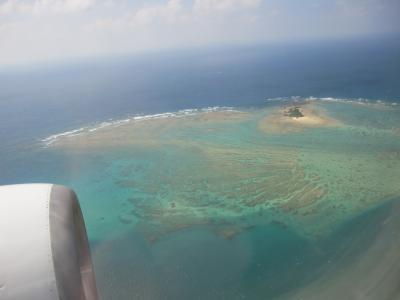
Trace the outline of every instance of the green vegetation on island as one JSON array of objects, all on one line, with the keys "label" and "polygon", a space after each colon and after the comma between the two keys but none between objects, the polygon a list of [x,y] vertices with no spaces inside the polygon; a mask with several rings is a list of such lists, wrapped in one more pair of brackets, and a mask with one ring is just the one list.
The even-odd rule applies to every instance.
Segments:
[{"label": "green vegetation on island", "polygon": [[300,107],[296,106],[294,107],[292,107],[285,111],[284,114],[285,116],[295,118],[299,118],[304,117],[303,113],[300,111]]}]

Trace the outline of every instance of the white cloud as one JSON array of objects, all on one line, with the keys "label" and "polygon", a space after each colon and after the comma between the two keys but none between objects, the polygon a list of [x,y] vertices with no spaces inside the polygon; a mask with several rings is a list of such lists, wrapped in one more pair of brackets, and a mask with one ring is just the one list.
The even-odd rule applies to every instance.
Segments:
[{"label": "white cloud", "polygon": [[133,28],[142,28],[148,26],[164,24],[172,24],[186,19],[189,17],[182,4],[182,0],[169,0],[164,3],[142,6],[130,11],[125,11],[122,15],[101,18],[92,23],[87,24],[86,28],[91,31],[96,30],[130,30]]},{"label": "white cloud", "polygon": [[134,13],[132,17],[135,23],[142,24],[150,24],[156,22],[162,21],[169,22],[173,22],[177,20],[183,11],[182,0],[169,0],[165,5],[161,4],[156,5],[146,6],[140,9]]},{"label": "white cloud", "polygon": [[400,6],[399,0],[356,0],[352,1],[338,0],[320,1],[315,6],[315,0],[294,1],[270,0],[0,0],[0,64],[70,59],[87,56],[128,54],[143,51],[202,46],[260,42],[361,34],[372,32],[399,31],[397,11]]},{"label": "white cloud", "polygon": [[256,8],[261,4],[261,0],[195,0],[194,6],[194,10],[199,13],[205,13],[222,12],[238,10],[247,9],[252,9]]},{"label": "white cloud", "polygon": [[86,10],[95,4],[95,0],[35,0],[31,1],[17,0],[7,0],[0,5],[0,15],[21,14],[26,14],[39,15],[48,14],[71,13]]}]

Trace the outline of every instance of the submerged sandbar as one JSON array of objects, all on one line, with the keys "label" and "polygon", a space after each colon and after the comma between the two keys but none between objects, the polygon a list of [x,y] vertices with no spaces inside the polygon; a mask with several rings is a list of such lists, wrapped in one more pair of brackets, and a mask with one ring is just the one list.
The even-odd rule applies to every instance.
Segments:
[{"label": "submerged sandbar", "polygon": [[[205,132],[212,132],[218,124],[230,122],[239,122],[247,119],[251,116],[246,112],[230,109],[221,111],[208,111],[185,115],[170,116],[170,114],[140,119],[125,120],[127,121],[102,127],[88,128],[77,134],[65,135],[58,135],[49,145],[54,148],[76,150],[86,150],[134,145],[145,145],[147,146],[158,145],[166,140],[164,135],[169,132],[178,130],[183,127],[187,128],[200,126],[205,128]],[[173,142],[171,138],[168,142]]]}]

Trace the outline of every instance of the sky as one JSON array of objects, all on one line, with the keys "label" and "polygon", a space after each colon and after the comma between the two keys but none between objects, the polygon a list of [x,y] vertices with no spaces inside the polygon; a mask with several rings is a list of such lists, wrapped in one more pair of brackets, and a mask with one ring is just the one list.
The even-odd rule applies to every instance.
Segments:
[{"label": "sky", "polygon": [[159,52],[164,50],[237,44],[246,44],[326,39],[393,33],[400,32],[400,0],[236,0],[0,0],[0,65],[15,65],[45,62],[53,62],[90,57],[121,55],[148,52]]}]

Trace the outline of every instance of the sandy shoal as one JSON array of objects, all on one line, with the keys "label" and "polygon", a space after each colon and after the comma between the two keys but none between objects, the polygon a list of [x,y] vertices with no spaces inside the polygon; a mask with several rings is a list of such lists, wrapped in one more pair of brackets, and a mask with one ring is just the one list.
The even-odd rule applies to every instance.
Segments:
[{"label": "sandy shoal", "polygon": [[340,124],[339,120],[334,119],[327,114],[324,109],[312,104],[304,104],[297,106],[304,117],[291,117],[286,115],[286,113],[290,107],[283,108],[279,108],[269,114],[265,117],[259,122],[258,127],[262,132],[274,134],[278,134],[294,132],[298,132],[308,128],[329,127],[339,126]]}]

